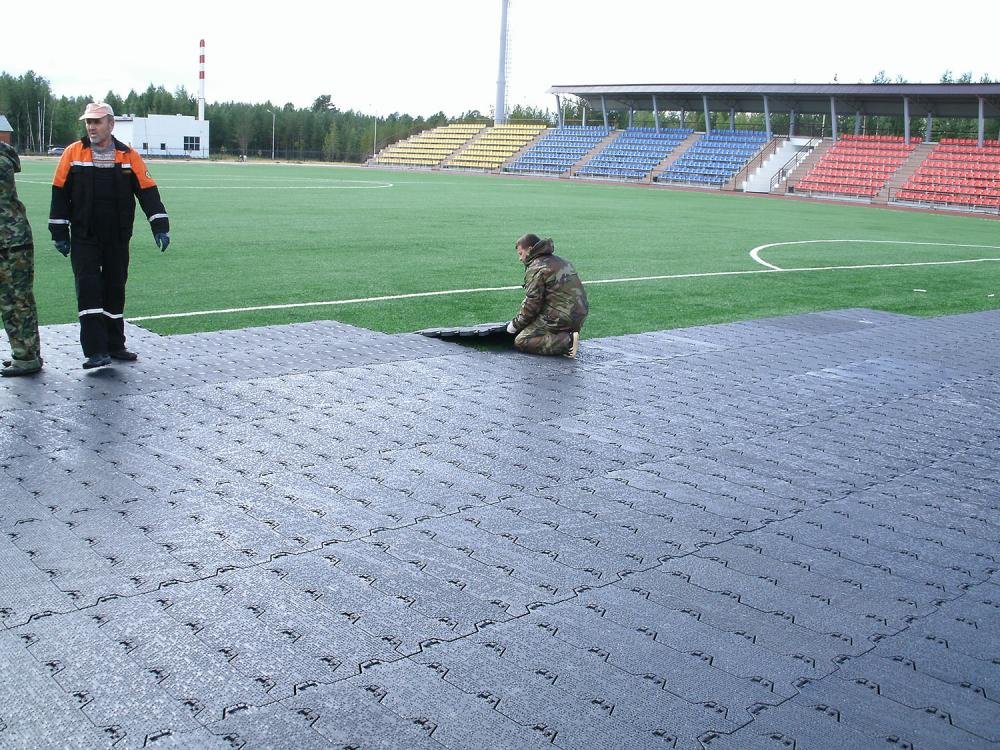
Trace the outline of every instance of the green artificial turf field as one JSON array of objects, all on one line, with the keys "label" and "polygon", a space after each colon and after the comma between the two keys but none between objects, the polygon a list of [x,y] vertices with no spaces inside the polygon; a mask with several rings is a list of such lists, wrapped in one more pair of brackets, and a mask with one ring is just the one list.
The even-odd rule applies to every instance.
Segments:
[{"label": "green artificial turf field", "polygon": [[[860,306],[924,316],[997,308],[1000,296],[1000,222],[982,217],[900,211],[829,202],[809,202],[726,194],[446,172],[410,172],[316,165],[154,162],[149,164],[171,218],[171,246],[164,255],[157,250],[140,211],[133,240],[127,313],[130,320],[164,334],[297,322],[330,318],[386,332],[510,319],[521,300],[519,288],[524,276],[514,250],[514,240],[526,231],[554,238],[557,253],[571,260],[587,284],[592,309],[583,334],[592,337],[819,310]],[[26,159],[17,183],[36,235],[36,296],[43,325],[77,320],[70,263],[52,248],[46,226],[54,159]],[[137,320],[156,315],[303,304],[299,306]],[[453,294],[377,300],[367,298],[481,289]],[[759,260],[783,271],[777,271],[751,258],[750,250],[765,245]]]}]

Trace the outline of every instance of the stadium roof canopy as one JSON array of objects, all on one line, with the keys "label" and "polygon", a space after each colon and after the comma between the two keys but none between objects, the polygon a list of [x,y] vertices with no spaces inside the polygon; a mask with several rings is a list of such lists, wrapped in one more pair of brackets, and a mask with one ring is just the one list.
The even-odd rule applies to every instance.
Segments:
[{"label": "stadium roof canopy", "polygon": [[[711,112],[728,111],[732,121],[734,112],[764,113],[766,133],[772,135],[771,116],[777,111],[798,114],[830,114],[832,137],[837,140],[837,116],[854,114],[858,123],[862,116],[903,117],[905,142],[910,143],[910,118],[926,116],[928,134],[934,117],[950,117],[978,120],[978,143],[984,145],[985,118],[1000,116],[1000,84],[628,84],[610,85],[555,86],[549,89],[559,103],[562,96],[577,96],[592,110],[601,111],[607,126],[609,110],[628,110],[630,124],[632,111],[652,111],[659,129],[658,112],[703,110],[708,130]],[[795,117],[790,117],[789,134],[794,133]],[[557,107],[562,125],[562,107]]]},{"label": "stadium roof canopy", "polygon": [[585,101],[591,110],[680,111],[730,111],[759,113],[764,112],[795,112],[799,114],[831,114],[831,105],[842,114],[858,113],[869,116],[902,116],[906,106],[913,116],[975,118],[1000,116],[1000,84],[649,84],[552,86],[548,92],[560,96],[575,96]]}]

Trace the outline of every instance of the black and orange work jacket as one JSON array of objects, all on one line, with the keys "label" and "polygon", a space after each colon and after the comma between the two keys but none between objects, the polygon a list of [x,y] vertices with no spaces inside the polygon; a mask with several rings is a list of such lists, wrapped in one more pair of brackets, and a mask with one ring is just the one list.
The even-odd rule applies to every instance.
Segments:
[{"label": "black and orange work jacket", "polygon": [[[85,137],[66,148],[62,155],[53,179],[50,213],[48,225],[53,241],[69,240],[71,227],[74,239],[91,240],[97,238],[94,215],[95,168],[90,140]],[[153,234],[169,232],[169,219],[159,195],[157,186],[138,152],[114,138],[115,158],[113,183],[121,237],[124,241],[131,237],[135,214],[135,201],[136,197],[150,223]]]}]

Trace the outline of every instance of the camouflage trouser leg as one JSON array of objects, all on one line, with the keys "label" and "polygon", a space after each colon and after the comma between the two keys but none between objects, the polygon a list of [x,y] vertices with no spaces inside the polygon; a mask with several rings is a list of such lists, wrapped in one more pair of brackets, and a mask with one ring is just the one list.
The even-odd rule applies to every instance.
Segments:
[{"label": "camouflage trouser leg", "polygon": [[537,319],[517,334],[514,343],[516,348],[523,352],[546,355],[561,355],[566,354],[570,351],[572,344],[572,332],[561,328],[556,328],[542,319]]},{"label": "camouflage trouser leg", "polygon": [[8,337],[13,358],[19,360],[34,360],[40,357],[40,342],[36,306],[33,291],[34,263],[34,251],[32,246],[9,250],[0,250],[0,314]]}]

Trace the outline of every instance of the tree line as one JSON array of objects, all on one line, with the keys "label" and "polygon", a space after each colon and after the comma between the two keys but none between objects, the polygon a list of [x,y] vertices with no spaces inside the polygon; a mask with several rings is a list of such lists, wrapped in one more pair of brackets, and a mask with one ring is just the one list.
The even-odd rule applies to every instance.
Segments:
[{"label": "tree line", "polygon": [[[211,154],[221,156],[247,156],[269,158],[274,150],[275,158],[362,162],[387,145],[428,129],[453,122],[492,121],[492,114],[471,110],[453,118],[439,112],[426,117],[397,113],[381,116],[337,108],[329,94],[318,96],[309,108],[297,108],[292,104],[226,102],[206,103],[205,116],[210,123]],[[84,134],[79,119],[87,103],[96,99],[89,95],[75,97],[55,96],[47,79],[31,71],[17,77],[0,72],[0,113],[6,116],[13,129],[13,144],[21,151],[39,153],[53,145],[64,146]],[[111,91],[98,99],[109,103],[118,115],[178,114],[197,116],[197,96],[181,86],[173,92],[151,84],[144,92],[130,91],[124,98]],[[546,110],[518,107],[509,116],[512,120],[554,123],[554,116]]]},{"label": "tree line", "polygon": [[[286,159],[309,159],[360,163],[388,145],[422,131],[453,122],[491,122],[494,114],[471,110],[450,118],[441,111],[427,117],[396,113],[380,116],[338,108],[329,94],[319,95],[309,108],[297,108],[292,104],[221,102],[206,104],[205,115],[211,124],[211,155],[216,156],[243,156]],[[0,114],[5,115],[13,128],[13,145],[23,152],[42,153],[51,145],[64,146],[83,135],[78,117],[93,96],[55,96],[47,79],[30,70],[17,77],[0,72]],[[110,91],[103,98],[117,113],[144,116],[151,114],[197,115],[197,97],[182,86],[173,92],[152,84],[143,92],[130,91],[124,98]],[[934,118],[933,137],[975,137],[977,128],[976,120],[959,118]],[[869,117],[864,120],[862,132],[902,135],[904,122],[902,117]],[[582,102],[570,100],[564,104],[564,122],[596,124],[602,122],[602,112],[585,111]],[[827,115],[798,115],[795,131],[802,135],[830,135]],[[511,121],[557,124],[556,112],[517,106],[508,116]],[[764,122],[762,113],[736,113],[736,128],[763,130]],[[704,131],[704,114],[700,111],[686,113],[684,125]],[[788,114],[776,113],[772,115],[772,132],[788,133]],[[630,124],[628,112],[609,112],[609,124],[622,129]],[[654,126],[652,112],[634,112],[630,123],[637,126]],[[973,83],[971,72],[957,77],[945,70],[940,83]],[[848,113],[837,119],[840,133],[854,132],[854,115]],[[680,126],[680,113],[667,112],[660,115],[661,127]],[[713,129],[729,128],[728,113],[711,113]],[[923,137],[923,116],[911,118],[911,134]],[[900,75],[892,80],[881,70],[872,83],[907,83]],[[1000,128],[1000,120],[988,120],[986,129],[993,137]],[[991,83],[989,76],[983,76],[978,83]]]}]

